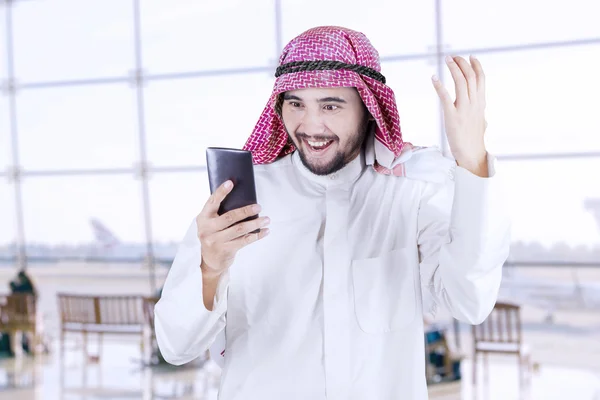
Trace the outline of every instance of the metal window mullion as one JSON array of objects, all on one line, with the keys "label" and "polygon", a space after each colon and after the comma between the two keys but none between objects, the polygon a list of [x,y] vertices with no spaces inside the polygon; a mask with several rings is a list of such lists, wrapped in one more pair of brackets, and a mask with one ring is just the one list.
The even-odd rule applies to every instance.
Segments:
[{"label": "metal window mullion", "polygon": [[[437,75],[442,85],[445,84],[444,76],[445,58],[446,55],[444,50],[443,35],[442,12],[442,7],[441,0],[435,0],[435,29],[436,35],[435,52]],[[443,107],[438,98],[439,131],[439,143],[442,153],[447,156],[449,155],[449,149],[447,139],[445,133],[445,128]]]},{"label": "metal window mullion", "polygon": [[24,215],[22,197],[22,185],[19,151],[16,96],[17,88],[15,76],[14,59],[14,42],[12,24],[12,11],[13,1],[5,1],[6,23],[6,29],[5,33],[6,39],[7,90],[11,144],[12,166],[12,178],[14,185],[14,193],[16,225],[17,230],[16,245],[17,268],[22,269],[27,269],[27,264],[26,243],[24,223]]},{"label": "metal window mullion", "polygon": [[283,49],[282,19],[282,4],[281,0],[274,0],[275,16],[275,58],[274,64],[278,66],[280,56]]},{"label": "metal window mullion", "polygon": [[151,293],[153,296],[156,292],[156,284],[155,261],[153,245],[153,238],[150,202],[147,148],[145,124],[144,89],[144,76],[142,64],[142,48],[141,29],[140,0],[133,0],[134,14],[133,26],[134,34],[135,64],[135,84],[137,108],[139,148],[140,166],[140,172],[142,195],[142,207],[143,211],[146,240],[146,249],[147,265],[149,272],[149,280]]}]

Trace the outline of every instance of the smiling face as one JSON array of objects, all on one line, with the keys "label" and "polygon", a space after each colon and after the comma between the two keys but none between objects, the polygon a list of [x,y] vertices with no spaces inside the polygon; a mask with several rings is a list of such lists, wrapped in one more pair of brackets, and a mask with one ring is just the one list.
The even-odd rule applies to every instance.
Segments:
[{"label": "smiling face", "polygon": [[295,145],[302,161],[306,168],[317,175],[328,175],[339,170],[359,155],[367,132],[368,123],[370,116],[356,88],[340,88],[313,88],[290,91],[283,94],[281,113],[284,124],[289,136]]}]

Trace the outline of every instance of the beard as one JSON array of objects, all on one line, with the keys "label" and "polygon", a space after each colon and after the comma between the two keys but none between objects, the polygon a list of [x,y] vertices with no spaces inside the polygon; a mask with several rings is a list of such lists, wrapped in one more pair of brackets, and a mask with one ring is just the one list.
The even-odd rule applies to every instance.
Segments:
[{"label": "beard", "polygon": [[[302,146],[296,145],[296,151],[298,151],[300,159],[304,166],[311,172],[316,175],[323,176],[334,173],[342,169],[360,153],[363,144],[368,132],[369,125],[368,114],[362,122],[356,133],[350,135],[348,143],[341,149],[337,149],[335,153],[331,159],[325,163],[318,163],[310,162]],[[334,138],[320,138],[323,139],[331,139],[338,143],[339,143],[339,139],[336,135]],[[302,138],[297,139],[302,140]]]}]

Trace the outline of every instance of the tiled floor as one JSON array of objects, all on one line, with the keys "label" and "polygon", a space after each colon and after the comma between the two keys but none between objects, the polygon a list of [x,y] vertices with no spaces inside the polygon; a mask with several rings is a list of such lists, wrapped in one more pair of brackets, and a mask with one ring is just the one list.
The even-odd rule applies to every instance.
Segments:
[{"label": "tiled floor", "polygon": [[[16,359],[7,359],[0,361],[0,400],[50,400],[109,399],[113,400],[130,399],[161,399],[165,398],[215,400],[220,371],[213,362],[199,363],[195,366],[175,367],[171,366],[148,368],[143,366],[140,360],[139,344],[127,338],[110,338],[106,337],[99,362],[85,362],[81,351],[70,344],[62,368],[58,354],[33,358],[25,357],[20,361]],[[90,353],[94,354],[93,340],[90,340]]]},{"label": "tiled floor", "polygon": [[[71,344],[62,370],[57,356],[50,355],[33,359],[25,356],[22,360],[7,359],[0,361],[0,400],[84,400],[109,399],[113,400],[138,399],[179,399],[216,400],[220,371],[212,361],[196,366],[153,368],[143,368],[139,362],[140,352],[137,344],[130,340],[117,338],[113,339],[106,338],[101,359],[96,363],[84,363],[82,353]],[[483,382],[483,374],[479,385],[474,391],[470,383],[471,371],[469,360],[463,362],[463,381],[454,385],[431,387],[431,400],[459,399],[464,400],[487,400],[536,399],[545,400],[600,400],[600,378],[589,371],[543,366],[533,375],[530,390],[519,394],[518,375],[515,363],[509,358],[491,358],[487,384]],[[64,383],[61,385],[61,370],[64,374]]]},{"label": "tiled floor", "polygon": [[[462,397],[453,397],[462,399],[477,400],[525,399],[530,400],[600,400],[600,376],[589,371],[547,366],[540,366],[538,371],[532,375],[530,387],[520,390],[517,363],[509,358],[500,357],[495,359],[490,357],[490,370],[487,376],[487,383],[483,378],[481,368],[478,379],[483,381],[474,389],[471,383],[471,363],[467,359],[463,364],[464,378],[462,382]],[[432,400],[437,398],[432,396]]]},{"label": "tiled floor", "polygon": [[[107,336],[104,340],[104,351],[99,363],[83,363],[81,350],[76,348],[81,342],[75,334],[70,341],[64,368],[60,367],[55,347],[49,356],[33,359],[26,357],[20,361],[8,359],[0,360],[0,400],[64,400],[179,399],[216,400],[220,369],[210,361],[203,367],[143,368],[140,362],[139,343],[129,338],[122,339]],[[533,377],[529,397],[519,395],[516,363],[509,357],[491,358],[488,385],[480,384],[475,391],[470,385],[471,368],[468,360],[471,340],[469,327],[461,326],[460,341],[467,360],[463,362],[463,381],[450,387],[431,387],[431,400],[518,400],[523,399],[546,400],[600,400],[600,312],[579,310],[557,311],[554,325],[544,324],[544,312],[526,306],[523,310],[524,339],[531,347],[534,361],[540,364],[539,371]],[[57,325],[56,292],[112,294],[150,293],[147,277],[140,271],[136,274],[122,268],[109,269],[86,266],[55,271],[41,268],[36,270],[35,277],[41,292],[39,308],[44,317],[45,328],[49,338],[56,338]],[[6,287],[13,273],[0,269],[0,287]],[[90,336],[90,350],[94,352],[95,340]],[[61,385],[61,371],[65,381]]]}]

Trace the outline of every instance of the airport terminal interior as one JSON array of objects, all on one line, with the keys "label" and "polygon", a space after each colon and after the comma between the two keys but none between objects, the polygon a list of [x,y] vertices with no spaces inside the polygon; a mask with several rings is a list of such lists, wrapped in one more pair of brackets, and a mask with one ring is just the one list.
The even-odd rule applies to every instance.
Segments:
[{"label": "airport terminal interior", "polygon": [[477,56],[486,72],[486,147],[498,160],[512,220],[512,241],[496,305],[484,323],[475,326],[456,320],[444,309],[434,319],[424,316],[425,374],[430,399],[545,400],[600,400],[600,185],[596,176],[600,168],[600,25],[598,0],[508,0],[501,2],[420,0],[219,0],[0,0],[0,400],[167,399],[217,400],[222,369],[209,352],[178,367],[163,360],[154,332],[154,308],[182,237],[210,195],[205,156],[207,146],[242,148],[269,98],[280,53],[287,42],[309,28],[322,25],[343,26],[363,32],[379,51],[382,71],[395,94],[404,139],[418,146],[437,146],[450,157],[441,108],[430,78],[435,73],[452,93],[453,81],[443,62],[446,55]]}]

